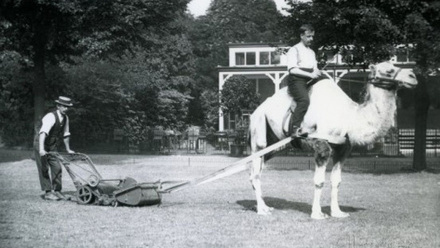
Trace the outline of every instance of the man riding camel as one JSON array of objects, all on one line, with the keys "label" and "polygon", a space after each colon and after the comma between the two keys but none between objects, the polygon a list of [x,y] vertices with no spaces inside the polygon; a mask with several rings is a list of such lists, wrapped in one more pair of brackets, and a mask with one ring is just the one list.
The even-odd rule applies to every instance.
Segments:
[{"label": "man riding camel", "polygon": [[310,102],[308,92],[309,89],[313,84],[322,79],[314,51],[310,47],[313,41],[315,32],[312,26],[308,24],[304,24],[299,28],[300,38],[300,42],[290,48],[287,54],[287,65],[289,74],[288,79],[288,92],[294,99],[290,108],[292,114],[289,123],[289,135],[293,137],[307,137],[307,133],[302,131],[300,127],[308,108]]}]

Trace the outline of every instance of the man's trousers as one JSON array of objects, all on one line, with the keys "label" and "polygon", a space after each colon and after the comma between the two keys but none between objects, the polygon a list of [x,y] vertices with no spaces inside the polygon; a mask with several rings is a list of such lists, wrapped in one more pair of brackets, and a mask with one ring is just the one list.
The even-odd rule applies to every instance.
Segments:
[{"label": "man's trousers", "polygon": [[289,128],[296,127],[300,127],[302,121],[308,109],[310,103],[309,94],[308,90],[309,86],[307,83],[309,79],[302,78],[292,75],[288,75],[288,90],[289,94],[293,97],[294,101],[293,100],[290,109],[292,114],[289,125]]},{"label": "man's trousers", "polygon": [[[62,168],[60,164],[55,157],[48,155],[41,157],[38,150],[34,150],[34,153],[38,171],[41,188],[44,191],[50,191],[52,190],[57,191],[61,191],[62,187]],[[50,170],[50,177],[49,174],[49,168]]]}]

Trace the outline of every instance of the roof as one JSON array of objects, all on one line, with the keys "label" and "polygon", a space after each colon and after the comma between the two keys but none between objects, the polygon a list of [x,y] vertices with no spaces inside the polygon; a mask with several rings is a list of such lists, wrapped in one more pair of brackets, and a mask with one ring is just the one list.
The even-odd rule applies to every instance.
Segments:
[{"label": "roof", "polygon": [[230,42],[226,45],[231,48],[248,47],[283,47],[288,46],[284,43],[280,42],[246,42],[234,43]]},{"label": "roof", "polygon": [[287,71],[287,66],[239,66],[241,67],[235,66],[232,67],[228,66],[217,66],[217,70],[220,72],[226,72],[224,71],[231,72],[256,72],[277,71]]}]

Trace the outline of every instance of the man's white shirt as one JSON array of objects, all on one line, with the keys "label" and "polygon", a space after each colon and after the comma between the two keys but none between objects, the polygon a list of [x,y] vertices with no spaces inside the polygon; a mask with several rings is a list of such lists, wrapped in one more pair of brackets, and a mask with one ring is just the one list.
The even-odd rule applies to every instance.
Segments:
[{"label": "man's white shirt", "polygon": [[[53,113],[49,113],[45,115],[42,120],[42,125],[39,133],[46,133],[47,136],[54,125],[56,121],[55,116]],[[69,120],[66,114],[66,122],[64,128],[64,137],[65,137],[70,135],[69,128]],[[61,123],[63,122],[63,116],[60,112],[59,110],[55,111],[59,118]]]},{"label": "man's white shirt", "polygon": [[301,42],[291,47],[287,53],[287,66],[288,70],[292,69],[293,68],[305,68],[312,69],[317,68],[317,62],[316,57],[314,52],[311,48],[307,47]]}]

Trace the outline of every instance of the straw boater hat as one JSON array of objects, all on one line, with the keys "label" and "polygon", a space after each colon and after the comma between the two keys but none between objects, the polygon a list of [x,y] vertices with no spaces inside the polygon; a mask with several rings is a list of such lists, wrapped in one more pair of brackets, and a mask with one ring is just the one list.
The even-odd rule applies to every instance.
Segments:
[{"label": "straw boater hat", "polygon": [[70,98],[62,96],[58,96],[60,97],[56,100],[54,101],[57,103],[61,105],[69,107],[73,106],[73,105]]}]

